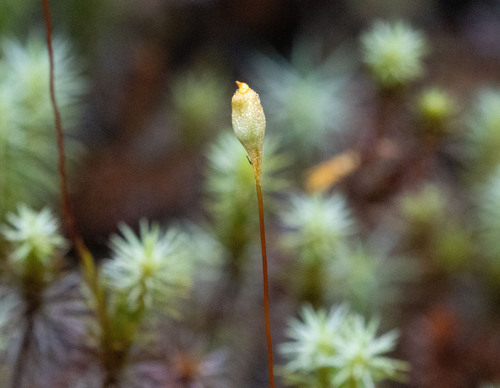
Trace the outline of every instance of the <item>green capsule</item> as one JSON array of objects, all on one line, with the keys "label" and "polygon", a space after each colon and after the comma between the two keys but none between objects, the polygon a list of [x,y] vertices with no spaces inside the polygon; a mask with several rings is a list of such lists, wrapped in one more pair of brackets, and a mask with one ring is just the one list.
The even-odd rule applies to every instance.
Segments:
[{"label": "green capsule", "polygon": [[258,94],[245,83],[236,81],[238,88],[232,98],[232,124],[236,136],[246,150],[251,163],[254,169],[255,179],[260,179],[261,164],[266,122],[264,112]]}]

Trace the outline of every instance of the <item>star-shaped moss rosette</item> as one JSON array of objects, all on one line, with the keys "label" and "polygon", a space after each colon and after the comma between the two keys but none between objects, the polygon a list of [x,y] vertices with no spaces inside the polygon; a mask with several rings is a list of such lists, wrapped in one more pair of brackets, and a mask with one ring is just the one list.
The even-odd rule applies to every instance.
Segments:
[{"label": "star-shaped moss rosette", "polygon": [[23,276],[37,268],[37,272],[30,275],[45,278],[44,273],[49,274],[55,266],[57,260],[61,258],[69,244],[60,232],[60,224],[58,220],[47,207],[38,212],[24,205],[20,205],[17,213],[7,213],[7,223],[0,228],[0,232],[3,237],[9,244],[9,251],[7,255],[10,265],[15,272]]},{"label": "star-shaped moss rosette", "polygon": [[450,131],[451,121],[458,111],[457,103],[451,94],[439,88],[433,87],[424,90],[417,98],[417,111],[419,123],[422,130],[426,133],[436,136],[444,136]]},{"label": "star-shaped moss rosette", "polygon": [[467,122],[466,143],[466,151],[471,163],[467,163],[471,180],[482,182],[494,171],[500,162],[500,154],[498,151],[500,148],[500,90],[496,89],[483,89],[479,93],[475,100]]},{"label": "star-shaped moss rosette", "polygon": [[369,31],[361,37],[363,61],[371,73],[373,78],[381,89],[391,89],[407,85],[422,76],[424,69],[422,60],[427,51],[425,38],[422,33],[414,29],[406,23],[402,21],[398,21],[393,23],[380,21],[377,21]]},{"label": "star-shaped moss rosette", "polygon": [[106,286],[112,291],[113,298],[119,299],[124,298],[132,311],[143,309],[147,312],[155,306],[156,311],[175,312],[180,299],[186,296],[192,285],[193,262],[190,258],[186,248],[188,242],[179,231],[171,229],[164,231],[160,229],[159,225],[141,221],[138,235],[129,227],[123,224],[120,228],[122,235],[114,235],[111,239],[112,258],[103,265],[102,272]]},{"label": "star-shaped moss rosette", "polygon": [[[49,62],[45,40],[40,36],[31,34],[24,43],[11,39],[0,40],[0,193],[0,219],[9,211],[13,211],[19,202],[25,202],[32,206],[42,204],[57,186],[53,183],[58,180],[57,169],[57,152],[54,131],[54,120],[49,91]],[[68,42],[60,38],[56,38],[53,43],[55,66],[55,87],[64,126],[70,130],[75,127],[81,108],[81,99],[87,88],[87,81],[82,75]],[[82,144],[68,136],[66,144],[70,162],[77,160],[82,151]]]},{"label": "star-shaped moss rosette", "polygon": [[496,279],[500,279],[500,243],[499,238],[500,234],[500,164],[494,173],[492,173],[490,179],[477,190],[479,194],[475,199],[476,203],[479,234],[479,242],[478,246],[483,255],[488,259],[492,270],[490,274],[494,275]]},{"label": "star-shaped moss rosette", "polygon": [[331,308],[329,314],[324,310],[315,311],[309,305],[303,308],[299,319],[294,319],[289,322],[288,336],[291,341],[285,343],[280,346],[280,351],[287,361],[280,371],[286,382],[294,387],[305,387],[326,388],[335,387],[342,388],[359,387],[374,388],[377,382],[387,379],[398,381],[404,379],[408,366],[404,361],[387,357],[386,354],[394,350],[398,334],[395,330],[377,336],[379,321],[375,319],[366,322],[363,316],[350,312],[346,305]]},{"label": "star-shaped moss rosette", "polygon": [[[246,256],[247,249],[256,239],[255,233],[258,223],[257,205],[254,201],[255,195],[255,182],[253,172],[246,157],[246,152],[232,132],[223,131],[209,147],[207,153],[207,164],[204,190],[206,194],[205,207],[209,216],[213,231],[219,243],[223,245],[233,258],[241,254]],[[262,167],[261,180],[266,183],[263,187],[263,194],[267,213],[275,213],[278,207],[277,194],[281,193],[291,187],[285,171],[290,166],[290,160],[280,147],[280,141],[276,137],[267,136],[263,156],[265,163]]]},{"label": "star-shaped moss rosette", "polygon": [[309,38],[304,37],[295,42],[289,60],[276,55],[270,56],[258,55],[252,64],[257,78],[256,84],[259,88],[261,97],[265,100],[268,119],[268,123],[273,126],[273,132],[281,135],[287,148],[296,151],[295,160],[307,160],[317,157],[318,151],[325,151],[327,146],[331,148],[331,142],[327,142],[327,137],[334,133],[338,133],[347,128],[346,124],[351,111],[347,101],[353,101],[354,96],[350,91],[348,83],[356,67],[353,60],[352,50],[347,46],[328,52],[317,37]]},{"label": "star-shaped moss rosette", "polygon": [[326,262],[335,257],[341,246],[346,244],[347,239],[355,233],[355,221],[351,214],[344,197],[340,194],[336,194],[330,197],[322,194],[307,195],[303,194],[294,194],[290,200],[290,206],[281,213],[281,220],[286,229],[283,242],[286,247],[297,254],[300,261],[306,263]]}]

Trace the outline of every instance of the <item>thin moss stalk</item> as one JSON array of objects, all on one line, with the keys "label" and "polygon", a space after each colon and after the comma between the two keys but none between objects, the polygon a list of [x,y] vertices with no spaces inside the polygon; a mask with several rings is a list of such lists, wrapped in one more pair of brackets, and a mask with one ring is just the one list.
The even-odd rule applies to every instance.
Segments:
[{"label": "thin moss stalk", "polygon": [[261,171],[263,147],[266,121],[262,106],[258,94],[254,91],[245,83],[236,81],[238,88],[232,98],[232,122],[235,135],[244,147],[247,152],[249,161],[253,169],[257,195],[260,227],[260,233],[262,257],[263,277],[264,307],[264,313],[268,356],[269,378],[269,387],[274,388],[273,356],[272,341],[270,326],[269,295],[267,256],[265,233],[264,212],[261,183]]},{"label": "thin moss stalk", "polygon": [[107,337],[110,330],[110,319],[108,311],[104,288],[100,281],[93,257],[85,245],[76,227],[74,214],[69,197],[67,179],[65,147],[61,116],[59,111],[56,97],[55,86],[54,54],[52,44],[52,26],[49,0],[42,0],[46,32],[47,47],[49,59],[49,76],[50,98],[53,110],[58,150],[58,167],[60,182],[60,190],[62,210],[69,236],[80,259],[84,274],[84,279],[92,297],[101,331],[104,336],[101,343],[103,354],[107,355],[108,343],[110,342]]}]

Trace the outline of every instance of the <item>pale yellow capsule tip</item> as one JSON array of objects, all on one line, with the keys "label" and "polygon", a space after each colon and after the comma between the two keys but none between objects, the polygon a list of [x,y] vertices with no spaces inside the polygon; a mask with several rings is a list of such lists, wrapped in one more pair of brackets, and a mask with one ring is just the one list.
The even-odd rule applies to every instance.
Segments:
[{"label": "pale yellow capsule tip", "polygon": [[245,83],[243,82],[235,81],[239,89],[240,94],[241,93],[245,93],[250,90],[249,86]]}]

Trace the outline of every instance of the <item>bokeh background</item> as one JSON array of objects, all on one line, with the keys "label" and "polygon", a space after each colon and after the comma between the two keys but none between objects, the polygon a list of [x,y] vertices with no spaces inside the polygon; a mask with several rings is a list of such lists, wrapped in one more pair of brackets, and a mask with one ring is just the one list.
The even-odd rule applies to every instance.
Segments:
[{"label": "bokeh background", "polygon": [[[141,219],[157,220],[163,225],[186,223],[209,231],[226,251],[216,271],[201,273],[191,299],[182,307],[184,319],[168,324],[159,340],[165,353],[181,355],[165,367],[179,378],[157,386],[190,387],[190,365],[216,365],[212,373],[223,375],[229,387],[262,387],[266,385],[265,341],[263,331],[257,223],[241,209],[253,209],[255,197],[237,188],[252,170],[227,134],[231,128],[231,98],[237,80],[246,82],[259,93],[267,118],[269,173],[261,183],[268,192],[266,205],[270,265],[272,322],[275,345],[286,340],[286,325],[306,301],[319,309],[347,301],[360,314],[381,316],[382,330],[398,327],[401,335],[394,356],[410,363],[409,381],[386,386],[439,387],[485,387],[500,383],[500,187],[498,169],[500,165],[500,2],[495,0],[307,0],[68,0],[51,2],[54,32],[72,48],[72,64],[82,81],[76,111],[65,122],[69,135],[71,197],[80,234],[99,262],[109,257],[108,240],[122,222],[136,229]],[[380,88],[365,62],[362,39],[378,21],[406,23],[420,33],[425,42],[421,75],[392,91]],[[0,3],[0,38],[25,42],[45,34],[41,2],[31,0],[15,0]],[[321,277],[308,263],[308,255],[318,255],[313,241],[300,243],[304,226],[333,222],[329,217],[346,218],[346,225],[334,224],[321,248],[327,275]],[[429,122],[419,98],[432,87],[444,92],[450,104],[440,122]],[[310,198],[335,198],[338,194],[349,213],[336,212],[320,201],[310,204]],[[31,200],[58,208],[57,175],[53,175],[54,192]],[[216,256],[219,249],[200,244],[199,255]],[[348,241],[349,250],[338,253],[336,241]],[[152,365],[143,375],[155,375]],[[330,261],[328,248],[336,252]],[[277,364],[285,362],[277,353]]]}]

